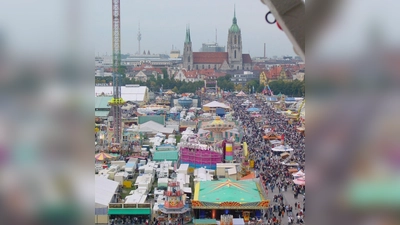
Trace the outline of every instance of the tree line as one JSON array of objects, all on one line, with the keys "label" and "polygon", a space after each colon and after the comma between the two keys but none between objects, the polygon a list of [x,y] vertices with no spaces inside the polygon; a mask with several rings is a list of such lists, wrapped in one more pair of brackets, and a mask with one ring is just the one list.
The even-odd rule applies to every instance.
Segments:
[{"label": "tree line", "polygon": [[[147,86],[152,92],[159,92],[161,87],[164,91],[170,89],[179,94],[188,92],[193,93],[205,86],[204,85],[204,81],[189,82],[170,79],[166,69],[162,69],[163,79],[160,77],[149,77],[146,82],[137,81],[126,77],[126,67],[121,66],[118,73],[122,74],[121,79],[121,85],[123,86],[129,84],[137,84],[143,86]],[[269,81],[269,88],[276,94],[281,93],[290,96],[305,96],[305,80],[301,81],[297,80],[289,81],[283,80]],[[247,93],[260,93],[265,89],[264,85],[260,84],[258,79],[249,81],[244,85],[235,85],[231,80],[232,75],[228,74],[218,78],[218,86],[225,91],[243,91]],[[108,84],[113,82],[113,77],[95,77],[95,83],[104,83]]]},{"label": "tree line", "polygon": [[274,94],[278,94],[281,93],[287,96],[305,97],[305,78],[303,81],[295,80],[288,81],[280,80],[270,82],[269,85],[270,89],[272,90]]}]

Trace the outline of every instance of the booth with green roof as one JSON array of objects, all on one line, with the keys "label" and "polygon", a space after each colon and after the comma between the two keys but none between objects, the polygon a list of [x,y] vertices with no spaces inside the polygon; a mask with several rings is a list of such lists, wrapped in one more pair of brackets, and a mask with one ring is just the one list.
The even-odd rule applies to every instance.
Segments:
[{"label": "booth with green roof", "polygon": [[195,213],[195,218],[202,219],[217,219],[224,214],[231,214],[235,218],[243,217],[243,212],[250,212],[250,217],[262,217],[262,210],[268,208],[269,204],[266,193],[258,182],[251,180],[241,180],[239,181],[227,179],[216,181],[200,181],[195,184],[194,198],[192,201],[192,207]]}]

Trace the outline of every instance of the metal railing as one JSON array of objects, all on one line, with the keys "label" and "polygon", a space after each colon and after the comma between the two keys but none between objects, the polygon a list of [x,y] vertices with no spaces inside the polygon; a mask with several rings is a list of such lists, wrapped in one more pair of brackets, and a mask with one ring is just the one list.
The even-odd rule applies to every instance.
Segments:
[{"label": "metal railing", "polygon": [[109,205],[109,209],[122,208],[152,208],[152,204],[150,203],[139,203],[135,204],[129,203],[110,203]]}]

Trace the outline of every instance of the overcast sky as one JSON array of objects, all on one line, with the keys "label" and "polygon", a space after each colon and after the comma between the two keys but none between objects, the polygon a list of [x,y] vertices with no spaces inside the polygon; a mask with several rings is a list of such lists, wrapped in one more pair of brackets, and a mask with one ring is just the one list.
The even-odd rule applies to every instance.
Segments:
[{"label": "overcast sky", "polygon": [[[228,31],[232,23],[234,7],[236,3],[236,15],[242,34],[243,53],[250,53],[252,57],[264,55],[263,46],[265,42],[267,47],[267,56],[295,55],[292,45],[286,35],[274,25],[270,25],[264,20],[264,16],[270,10],[258,0],[203,0],[199,1],[181,0],[170,0],[166,1],[154,0],[139,1],[121,0],[121,53],[134,53],[138,51],[138,44],[137,37],[139,20],[142,37],[141,44],[141,52],[149,50],[153,53],[169,53],[173,44],[177,49],[182,50],[185,37],[186,24],[190,24],[192,42],[194,51],[198,51],[203,43],[215,41],[215,32],[217,28],[217,39],[219,45],[226,46]],[[111,0],[98,0],[95,6],[95,27],[96,39],[94,40],[96,53],[101,55],[106,53],[110,54],[112,51]]]},{"label": "overcast sky", "polygon": [[[186,24],[190,23],[193,49],[198,51],[203,43],[215,40],[215,29],[218,29],[218,44],[226,46],[228,30],[232,23],[234,3],[236,6],[236,12],[239,26],[242,32],[243,48],[243,53],[250,53],[252,57],[263,56],[263,43],[267,44],[267,56],[295,55],[292,45],[285,34],[274,25],[270,25],[265,22],[264,16],[270,10],[259,0],[135,0],[121,0],[122,31],[122,53],[134,53],[138,51],[137,34],[140,19],[142,36],[141,49],[155,53],[169,53],[173,45],[181,50],[184,42]],[[14,0],[2,2],[0,9],[0,32],[8,49],[24,53],[31,52],[36,55],[52,51],[59,52],[71,49],[70,43],[80,42],[78,49],[86,53],[101,54],[112,53],[111,0]],[[336,17],[330,23],[325,25],[321,41],[316,41],[316,49],[319,54],[355,54],[369,46],[367,41],[371,33],[371,24],[377,26],[377,31],[386,45],[399,47],[400,33],[398,28],[399,14],[395,9],[399,8],[400,0],[346,0]],[[383,7],[377,11],[376,6]]]}]

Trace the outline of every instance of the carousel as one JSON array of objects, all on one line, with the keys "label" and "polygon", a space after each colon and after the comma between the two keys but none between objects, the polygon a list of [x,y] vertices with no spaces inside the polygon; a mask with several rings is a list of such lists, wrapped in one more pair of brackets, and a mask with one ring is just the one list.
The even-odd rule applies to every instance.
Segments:
[{"label": "carousel", "polygon": [[177,180],[177,176],[174,172],[171,176],[173,180],[168,182],[168,186],[166,191],[164,191],[165,201],[163,205],[159,205],[159,209],[157,212],[156,218],[160,224],[164,222],[170,223],[187,223],[191,221],[192,217],[189,206],[185,202],[186,196],[180,188],[180,184]]}]

